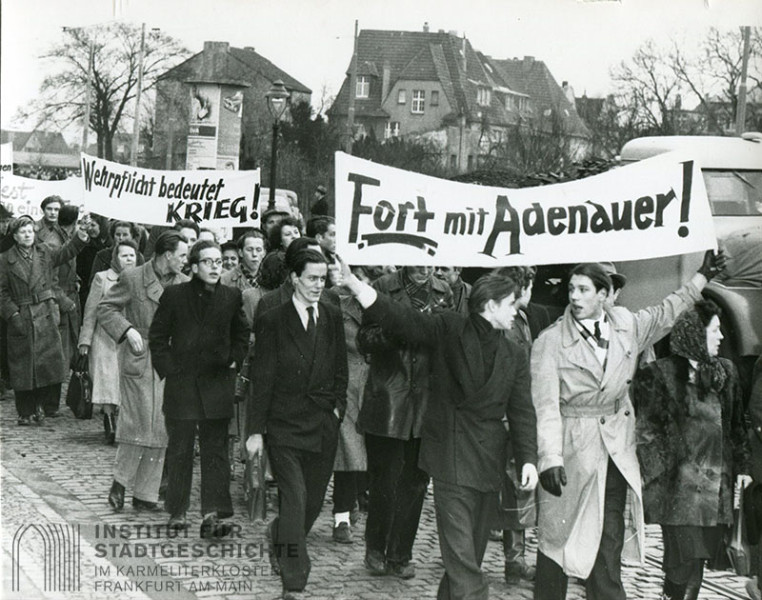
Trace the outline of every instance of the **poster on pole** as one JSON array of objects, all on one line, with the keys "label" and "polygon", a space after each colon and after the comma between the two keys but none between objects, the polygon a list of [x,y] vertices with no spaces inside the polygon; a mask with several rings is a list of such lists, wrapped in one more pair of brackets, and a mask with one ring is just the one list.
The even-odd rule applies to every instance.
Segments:
[{"label": "poster on pole", "polygon": [[499,188],[448,181],[381,165],[339,152],[336,156],[336,202],[338,251],[349,264],[364,265],[378,264],[483,267],[551,264],[605,260],[620,261],[675,255],[717,247],[711,212],[699,165],[690,157],[672,152],[584,179],[564,183],[524,189]]},{"label": "poster on pole", "polygon": [[45,198],[52,195],[60,196],[67,203],[82,205],[82,180],[75,177],[63,180],[39,180],[19,176],[3,171],[0,175],[0,201],[5,209],[10,211],[14,216],[28,215],[37,220],[42,217],[41,201]]},{"label": "poster on pole", "polygon": [[186,168],[190,170],[213,170],[217,168],[217,139],[219,119],[221,90],[219,85],[213,84],[196,83],[191,86],[191,106],[187,150]]},{"label": "poster on pole", "polygon": [[81,154],[83,197],[85,210],[111,218],[155,225],[171,225],[181,219],[188,219],[213,227],[258,227],[260,218],[257,208],[260,180],[260,170],[246,171],[216,170],[168,171],[143,169],[112,162]]}]

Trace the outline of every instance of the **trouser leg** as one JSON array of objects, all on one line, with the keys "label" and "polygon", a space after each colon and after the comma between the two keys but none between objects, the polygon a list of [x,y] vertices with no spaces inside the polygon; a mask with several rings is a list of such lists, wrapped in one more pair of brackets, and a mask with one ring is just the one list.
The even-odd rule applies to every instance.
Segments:
[{"label": "trouser leg", "polygon": [[418,467],[418,461],[421,439],[412,439],[404,442],[404,461],[394,494],[394,514],[387,547],[387,561],[396,564],[407,564],[412,558],[412,551],[429,480],[428,474]]},{"label": "trouser leg", "polygon": [[565,600],[567,591],[568,579],[561,566],[538,550],[537,557],[536,576],[534,594],[534,600]]},{"label": "trouser leg", "polygon": [[272,470],[278,482],[279,515],[272,528],[272,543],[281,571],[281,577],[284,589],[294,591],[300,591],[306,586],[311,566],[306,546],[306,534],[305,530],[307,494],[302,458],[303,451],[287,447],[270,445],[268,449]]},{"label": "trouser leg", "polygon": [[39,388],[39,401],[46,415],[50,415],[58,411],[60,404],[61,388],[61,384],[59,383]]},{"label": "trouser leg", "polygon": [[333,486],[333,514],[350,512],[354,509],[357,501],[357,472],[353,471],[336,471],[333,475],[334,479]]},{"label": "trouser leg", "polygon": [[377,553],[380,557],[385,558],[388,538],[394,515],[394,500],[396,483],[402,470],[404,441],[366,434],[366,447],[368,463],[369,491],[368,509],[365,534],[367,551]]},{"label": "trouser leg", "polygon": [[36,396],[34,390],[27,390],[23,391],[19,390],[15,390],[14,392],[16,409],[19,417],[30,417],[35,413],[36,403]]},{"label": "trouser leg", "polygon": [[233,515],[233,510],[230,492],[230,467],[228,451],[228,431],[229,419],[206,419],[198,421],[201,470],[201,511],[203,516],[215,512],[221,518],[226,518]]},{"label": "trouser leg", "polygon": [[142,447],[132,444],[122,442],[118,445],[116,453],[114,475],[114,480],[126,488],[131,489],[135,481],[141,458]]},{"label": "trouser leg", "polygon": [[624,544],[624,513],[628,486],[624,477],[610,458],[607,468],[604,507],[604,517],[601,540],[595,562],[590,575],[586,581],[587,600],[625,600],[626,596],[621,577],[621,557]]},{"label": "trouser leg", "polygon": [[323,437],[321,452],[305,452],[303,457],[305,489],[306,493],[305,506],[304,529],[305,536],[310,532],[315,521],[319,516],[333,469],[338,438],[332,433],[338,430],[326,430]]},{"label": "trouser leg", "polygon": [[197,420],[182,420],[165,417],[165,421],[169,439],[165,457],[167,476],[167,489],[165,497],[165,507],[170,516],[180,516],[189,510],[193,470],[194,443],[196,432]]},{"label": "trouser leg", "polygon": [[[437,595],[438,600],[484,599],[488,598],[488,584],[480,567],[489,534],[489,518],[491,513],[483,516],[487,503],[484,499],[484,494],[470,488],[435,480],[434,485],[434,501],[436,509],[437,528],[442,558],[445,568],[445,573],[440,582]],[[491,510],[496,510],[496,499]],[[484,522],[487,526],[486,531],[482,531]]]},{"label": "trouser leg", "polygon": [[503,533],[503,541],[502,539],[504,556],[506,562],[513,562],[524,556],[525,550],[525,530],[504,530]]}]

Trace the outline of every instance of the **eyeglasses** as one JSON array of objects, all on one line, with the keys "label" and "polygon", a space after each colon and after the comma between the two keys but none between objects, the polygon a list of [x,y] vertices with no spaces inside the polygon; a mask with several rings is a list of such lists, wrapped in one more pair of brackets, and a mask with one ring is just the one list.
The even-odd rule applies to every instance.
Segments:
[{"label": "eyeglasses", "polygon": [[208,268],[212,266],[216,266],[219,267],[223,265],[223,259],[217,259],[205,258],[203,259],[199,259],[198,263],[203,265]]}]

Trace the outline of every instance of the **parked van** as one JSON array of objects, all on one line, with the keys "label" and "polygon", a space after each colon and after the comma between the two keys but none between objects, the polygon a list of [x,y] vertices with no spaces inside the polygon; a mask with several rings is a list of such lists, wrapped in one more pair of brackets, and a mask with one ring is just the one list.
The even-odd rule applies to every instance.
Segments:
[{"label": "parked van", "polygon": [[[717,238],[729,256],[728,273],[724,278],[714,280],[704,289],[704,296],[713,300],[723,309],[723,341],[720,354],[735,360],[744,375],[758,355],[762,354],[762,134],[746,134],[742,137],[685,136],[645,137],[630,141],[622,148],[621,157],[623,165],[670,151],[684,151],[700,165],[712,211]],[[690,278],[701,264],[702,252],[685,255],[617,263],[617,269],[628,277],[627,284],[620,296],[620,303],[634,310],[655,304]]]}]

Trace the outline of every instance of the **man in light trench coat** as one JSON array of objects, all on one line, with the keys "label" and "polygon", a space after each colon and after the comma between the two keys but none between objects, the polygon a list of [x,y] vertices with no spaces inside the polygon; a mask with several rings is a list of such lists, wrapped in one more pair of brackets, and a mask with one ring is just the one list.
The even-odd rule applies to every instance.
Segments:
[{"label": "man in light trench coat", "polygon": [[[686,285],[667,297],[661,304],[635,313],[605,302],[613,282],[599,263],[580,264],[572,270],[569,286],[569,303],[562,318],[538,336],[531,353],[532,396],[537,415],[538,453],[541,488],[539,492],[538,552],[534,600],[564,600],[569,576],[585,579],[588,600],[622,600],[626,597],[621,580],[621,557],[642,560],[644,532],[640,474],[635,445],[635,416],[628,389],[641,351],[668,333],[678,315],[701,298],[701,290],[725,263],[724,255],[707,252],[701,268]],[[633,513],[626,522],[634,529],[625,533],[624,507],[631,506]]]}]

